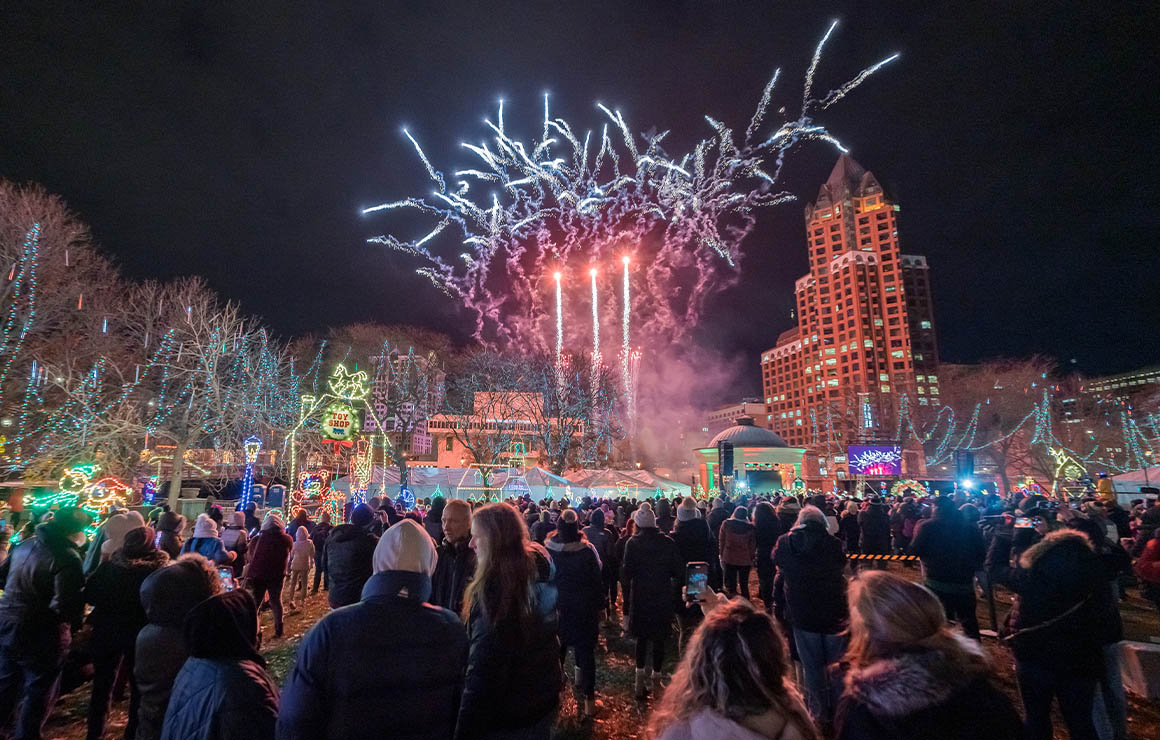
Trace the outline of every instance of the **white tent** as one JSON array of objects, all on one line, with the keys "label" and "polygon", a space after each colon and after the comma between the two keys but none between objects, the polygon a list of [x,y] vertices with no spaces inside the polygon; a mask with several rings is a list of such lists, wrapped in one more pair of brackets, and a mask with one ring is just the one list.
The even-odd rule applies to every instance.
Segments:
[{"label": "white tent", "polygon": [[1122,473],[1112,477],[1113,487],[1118,496],[1128,500],[1147,494],[1155,495],[1153,491],[1146,491],[1141,490],[1149,487],[1155,489],[1160,488],[1160,465],[1155,465],[1144,469]]},{"label": "white tent", "polygon": [[635,499],[651,498],[659,492],[666,496],[691,495],[691,489],[689,485],[666,479],[644,470],[627,470],[606,469],[602,470],[579,470],[570,472],[568,476],[578,484],[588,489],[589,496],[603,498],[616,498],[625,496]]}]

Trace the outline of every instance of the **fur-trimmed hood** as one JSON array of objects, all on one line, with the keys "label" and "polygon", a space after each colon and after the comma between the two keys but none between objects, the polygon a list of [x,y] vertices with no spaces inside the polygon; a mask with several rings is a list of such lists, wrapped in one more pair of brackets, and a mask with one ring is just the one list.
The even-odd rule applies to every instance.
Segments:
[{"label": "fur-trimmed hood", "polygon": [[977,679],[987,675],[988,670],[985,656],[978,644],[962,635],[954,634],[960,651],[921,650],[878,661],[866,666],[851,670],[846,676],[846,691],[848,696],[866,706],[873,715],[891,717],[902,717],[943,703]]},{"label": "fur-trimmed hood", "polygon": [[1058,548],[1065,548],[1069,550],[1076,548],[1081,548],[1088,551],[1092,551],[1092,547],[1087,538],[1082,532],[1070,529],[1061,529],[1048,534],[1040,541],[1023,552],[1019,560],[1020,567],[1031,569],[1049,553]]}]

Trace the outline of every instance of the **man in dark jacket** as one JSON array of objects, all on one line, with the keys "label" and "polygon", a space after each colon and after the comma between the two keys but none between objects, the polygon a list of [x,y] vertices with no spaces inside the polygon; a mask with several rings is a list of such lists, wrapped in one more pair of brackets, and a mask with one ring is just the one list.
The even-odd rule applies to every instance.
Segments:
[{"label": "man in dark jacket", "polygon": [[988,552],[981,531],[961,515],[950,496],[941,496],[934,501],[933,518],[921,521],[917,526],[911,546],[911,553],[920,557],[924,570],[925,585],[935,593],[943,604],[948,620],[959,622],[965,634],[974,639],[981,639],[976,610],[975,573],[982,568]]},{"label": "man in dark jacket", "polygon": [[83,589],[84,581],[80,552],[74,540],[93,519],[78,507],[59,510],[51,522],[37,526],[35,538],[14,550],[7,564],[8,574],[0,602],[0,722],[9,723],[18,703],[24,700],[12,736],[23,739],[38,739],[54,701],[63,663],[71,643],[71,629],[80,627],[84,609]]},{"label": "man in dark jacket", "polygon": [[282,520],[272,512],[266,515],[260,534],[250,543],[250,560],[246,567],[246,586],[260,606],[267,593],[275,627],[274,637],[281,637],[283,633],[283,606],[281,596],[290,552],[294,542],[282,527]]},{"label": "man in dark jacket", "polygon": [[355,740],[385,737],[448,740],[453,736],[467,660],[467,637],[458,616],[429,602],[431,581],[437,558],[433,542],[418,524],[406,519],[385,531],[373,554],[374,575],[366,582],[361,601],[328,614],[305,635],[293,670],[283,692],[277,730],[279,740]]},{"label": "man in dark jacket", "polygon": [[441,528],[444,539],[438,550],[438,561],[431,579],[432,589],[431,603],[448,609],[458,615],[462,611],[464,592],[474,574],[476,563],[475,553],[470,547],[471,508],[465,501],[453,499],[445,503],[441,516]]},{"label": "man in dark jacket", "polygon": [[173,511],[164,511],[158,515],[155,543],[157,549],[166,553],[172,559],[177,559],[183,543],[181,534],[185,524],[185,518]]},{"label": "man in dark jacket", "polygon": [[602,587],[604,592],[608,618],[612,620],[615,609],[619,567],[615,560],[615,550],[616,535],[605,523],[605,514],[603,509],[597,508],[590,513],[589,526],[584,528],[583,534],[596,550],[601,564]]},{"label": "man in dark jacket", "polygon": [[361,503],[352,510],[350,523],[336,526],[328,536],[326,550],[326,565],[331,584],[328,596],[330,607],[335,608],[355,603],[360,599],[363,587],[372,574],[372,558],[378,539],[367,531],[374,517],[371,507]]},{"label": "man in dark jacket", "polygon": [[266,662],[258,651],[258,623],[257,606],[249,592],[237,590],[220,594],[195,605],[184,622],[185,643],[190,647],[190,655],[177,676],[163,723],[162,740],[273,740],[278,706],[278,689],[265,670]]},{"label": "man in dark jacket", "polygon": [[221,583],[214,565],[198,554],[187,554],[171,565],[158,570],[146,578],[140,589],[140,599],[148,620],[137,637],[133,671],[140,697],[136,740],[159,740],[166,710],[175,679],[189,655],[182,628],[185,617],[197,604],[220,592]]},{"label": "man in dark jacket", "polygon": [[827,667],[839,660],[847,647],[844,634],[848,619],[844,570],[846,559],[840,540],[827,532],[827,523],[823,512],[812,505],[801,509],[796,526],[780,537],[774,550],[773,559],[784,585],[787,618],[793,629],[793,636],[805,675],[805,692],[808,709],[817,722],[830,722],[842,687],[830,676]]},{"label": "man in dark jacket", "polygon": [[[632,515],[637,531],[626,543],[621,569],[621,577],[626,589],[628,631],[636,640],[636,695],[642,698],[652,691],[659,691],[661,681],[660,672],[664,657],[665,644],[669,637],[679,585],[684,575],[680,553],[672,539],[657,529],[655,516],[651,509],[643,506]],[[650,648],[652,652],[651,666],[647,661]]]}]

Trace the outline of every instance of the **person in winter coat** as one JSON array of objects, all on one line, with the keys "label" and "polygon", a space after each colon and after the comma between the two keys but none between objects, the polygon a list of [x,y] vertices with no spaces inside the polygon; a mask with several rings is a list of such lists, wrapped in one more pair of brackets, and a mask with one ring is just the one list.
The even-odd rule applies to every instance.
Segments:
[{"label": "person in winter coat", "polygon": [[[651,691],[659,694],[661,687],[661,674],[666,642],[670,636],[675,604],[684,573],[681,555],[672,539],[656,528],[655,516],[651,509],[643,506],[634,513],[636,533],[627,541],[621,567],[626,596],[627,631],[636,639],[636,670],[635,691],[638,698],[644,698]],[[651,649],[651,664],[647,661]]]},{"label": "person in winter coat", "polygon": [[461,612],[466,588],[474,574],[476,566],[476,556],[469,544],[471,535],[471,508],[465,501],[452,500],[445,503],[442,514],[441,529],[445,538],[438,548],[438,559],[432,579],[432,590],[431,603],[448,609],[457,614]]},{"label": "person in winter coat", "polygon": [[623,562],[625,550],[628,542],[635,533],[635,524],[632,519],[628,519],[613,547],[613,557],[617,567],[617,577],[619,588],[623,597],[622,602],[623,624],[627,625],[627,620],[630,609],[630,594],[623,576]]},{"label": "person in winter coat", "polygon": [[788,620],[792,626],[794,639],[803,667],[807,705],[815,721],[831,722],[841,688],[827,670],[830,665],[837,662],[846,648],[845,630],[848,619],[844,570],[846,560],[840,541],[828,532],[824,515],[817,507],[807,506],[801,509],[796,526],[780,537],[774,550],[773,559],[784,583]]},{"label": "person in winter coat", "polygon": [[721,497],[714,500],[706,521],[711,531],[715,537],[720,528],[721,524],[729,517],[729,513],[725,506],[725,501]]},{"label": "person in winter coat", "polygon": [[296,608],[295,600],[299,595],[304,605],[307,596],[309,571],[315,556],[314,545],[305,526],[299,526],[290,553],[289,569],[290,573],[289,584],[289,599],[288,606],[292,609]]},{"label": "person in winter coat", "polygon": [[232,564],[235,576],[240,577],[244,569],[248,547],[248,536],[245,527],[245,514],[240,511],[234,511],[229,514],[228,522],[224,527],[221,534],[223,545],[227,550],[236,554]]},{"label": "person in winter coat", "polygon": [[1021,740],[1021,719],[1008,698],[996,686],[982,646],[948,627],[939,598],[925,587],[884,571],[870,571],[853,582],[850,589],[850,647],[847,657],[850,667],[836,715],[837,740],[894,740],[898,738],[938,738],[942,740]]},{"label": "person in winter coat", "polygon": [[[377,543],[373,556],[373,574],[364,586],[361,602],[333,611],[308,631],[299,648],[297,660],[282,694],[277,730],[278,740],[369,740],[383,737],[452,740],[467,661],[467,638],[459,618],[449,610],[430,604],[431,582],[437,559],[434,544],[422,527],[407,519],[388,529]],[[400,707],[419,708],[423,711],[400,711]]]},{"label": "person in winter coat", "polygon": [[540,544],[544,543],[548,535],[555,530],[556,526],[552,521],[550,511],[541,511],[540,518],[531,528],[531,538],[536,542]]},{"label": "person in winter coat", "polygon": [[248,534],[256,534],[260,529],[261,521],[257,516],[257,503],[251,502],[245,506],[245,528]]},{"label": "person in winter coat", "polygon": [[787,497],[778,504],[776,510],[779,528],[779,532],[782,534],[789,532],[795,525],[801,510],[799,502],[794,497]]},{"label": "person in winter coat", "polygon": [[197,604],[220,592],[221,582],[216,569],[208,560],[198,554],[186,554],[173,563],[155,571],[146,578],[140,589],[140,597],[148,622],[139,632],[136,640],[133,673],[140,699],[135,740],[159,740],[170,695],[177,676],[189,655],[182,627],[186,616]]},{"label": "person in winter coat", "polygon": [[756,564],[759,583],[759,596],[767,613],[772,613],[773,607],[772,599],[775,570],[772,559],[772,551],[780,534],[776,512],[770,503],[763,501],[756,504],[754,508],[754,522],[756,545]]},{"label": "person in winter coat", "polygon": [[890,536],[890,518],[887,506],[876,497],[871,497],[868,503],[864,505],[858,515],[858,523],[860,528],[859,549],[861,554],[886,555],[891,554]]},{"label": "person in winter coat", "polygon": [[854,501],[848,501],[839,520],[839,537],[843,543],[845,551],[849,554],[858,553],[861,533],[858,519],[860,513],[858,504]]},{"label": "person in winter coat", "polygon": [[548,740],[554,723],[562,679],[557,635],[556,594],[552,561],[543,547],[530,543],[526,527],[515,508],[501,502],[480,507],[472,516],[472,543],[477,555],[476,574],[466,591],[463,612],[467,624],[469,651],[465,681],[455,734],[456,740],[517,737],[532,740]]},{"label": "person in winter coat", "polygon": [[[683,500],[677,507],[677,523],[671,536],[678,549],[682,570],[691,562],[709,562],[711,570],[717,559],[717,551],[712,534],[706,521],[701,518],[695,500],[690,497]],[[683,603],[678,608],[678,615],[682,636],[687,633],[691,634],[692,630],[700,621],[703,615],[699,606],[694,603]]]},{"label": "person in winter coat", "polygon": [[1102,627],[1102,650],[1104,661],[1104,671],[1097,687],[1093,719],[1100,737],[1124,740],[1128,737],[1126,712],[1127,706],[1123,683],[1119,644],[1124,638],[1123,624],[1117,601],[1119,577],[1131,570],[1130,558],[1120,543],[1109,540],[1104,524],[1094,519],[1072,515],[1069,509],[1060,508],[1060,518],[1066,517],[1068,527],[1085,534],[1101,562],[1113,599],[1107,603],[1109,608],[1100,619]]},{"label": "person in winter coat", "polygon": [[1153,536],[1146,544],[1144,549],[1135,564],[1134,569],[1142,584],[1142,594],[1148,599],[1160,610],[1160,536]]},{"label": "person in winter coat", "polygon": [[180,554],[183,540],[181,535],[186,521],[184,517],[172,511],[163,511],[158,515],[155,539],[155,546],[159,550],[167,553],[171,559],[176,559]]},{"label": "person in winter coat", "polygon": [[756,553],[756,529],[748,520],[747,507],[739,506],[734,510],[731,518],[722,523],[718,536],[718,549],[724,577],[724,588],[727,594],[731,598],[739,593],[746,600],[750,600],[749,577]]},{"label": "person in winter coat", "polygon": [[330,512],[324,510],[319,521],[310,537],[314,547],[314,575],[312,593],[316,595],[321,584],[325,590],[329,590],[330,579],[326,569],[325,546],[330,533],[333,528]]},{"label": "person in winter coat", "polygon": [[[36,527],[35,536],[15,549],[4,565],[8,572],[0,602],[0,730],[17,738],[39,738],[45,721],[52,709],[62,665],[71,645],[71,630],[80,628],[84,610],[83,586],[84,578],[80,552],[74,540],[92,521],[92,517],[77,507],[59,510],[51,521]],[[21,708],[13,729],[11,722],[18,703]]]},{"label": "person in winter coat", "polygon": [[[92,573],[100,563],[102,558],[102,546],[108,535],[108,526],[110,521],[114,516],[125,513],[124,509],[119,509],[114,506],[110,506],[100,514],[100,523],[93,537],[83,555],[83,572],[86,577]],[[126,531],[124,520],[119,520],[118,524],[113,526],[121,528],[121,535]]]},{"label": "person in winter coat", "polygon": [[783,641],[769,617],[744,600],[724,600],[705,592],[705,618],[692,637],[670,684],[650,720],[649,736],[665,740],[815,740],[818,736],[796,690],[786,677],[788,659]]},{"label": "person in winter coat", "polygon": [[662,498],[657,503],[655,512],[657,520],[657,528],[662,532],[670,535],[676,522],[672,513],[672,504],[668,499]]},{"label": "person in winter coat", "polygon": [[204,513],[198,515],[194,527],[193,536],[182,545],[180,554],[197,553],[219,566],[231,564],[236,558],[236,554],[226,549],[219,535],[217,525],[209,515]]},{"label": "person in winter coat", "polygon": [[432,501],[424,519],[423,526],[425,530],[435,543],[441,543],[444,538],[444,532],[442,524],[442,516],[446,505],[446,501],[442,496],[438,496]]},{"label": "person in winter coat", "polygon": [[[124,543],[125,537],[129,531],[145,526],[144,518],[139,512],[132,511],[124,513],[119,513],[110,518],[105,529],[106,536],[100,547],[100,555],[98,564],[108,562],[112,557],[114,553],[120,550]],[[85,575],[90,575],[95,569]]]},{"label": "person in winter coat", "polygon": [[899,554],[904,554],[908,552],[913,535],[919,519],[919,509],[912,497],[907,496],[896,507],[890,518],[891,530],[894,543],[894,553]]},{"label": "person in winter coat", "polygon": [[613,531],[605,525],[605,512],[598,508],[592,511],[589,518],[589,525],[583,529],[584,536],[588,541],[595,548],[601,564],[602,591],[603,595],[602,600],[607,611],[608,620],[612,620],[615,610],[619,567],[615,559],[615,550],[616,537]]},{"label": "person in winter coat", "polygon": [[1016,601],[1009,615],[1005,638],[1013,646],[1017,677],[1025,711],[1025,729],[1028,740],[1048,740],[1052,737],[1051,706],[1056,697],[1071,738],[1097,738],[1093,717],[1096,688],[1104,673],[1103,645],[1105,621],[1110,610],[1116,606],[1101,563],[1086,536],[1068,529],[1050,532],[1020,555],[1016,566],[1012,567],[1007,556],[1013,539],[1006,530],[997,534],[993,544],[991,577],[1016,592]]},{"label": "person in winter coat", "polygon": [[578,713],[581,718],[591,718],[595,712],[595,652],[601,612],[604,605],[604,588],[601,573],[601,562],[595,547],[580,533],[577,513],[569,508],[562,513],[555,532],[548,536],[545,545],[555,566],[559,613],[558,634],[560,639],[562,664],[569,648],[573,649],[576,666],[575,685],[578,697]]},{"label": "person in winter coat", "polygon": [[958,622],[968,637],[980,639],[980,630],[976,612],[975,573],[983,567],[987,553],[987,547],[980,530],[965,519],[949,495],[936,498],[933,509],[933,518],[921,521],[915,530],[910,552],[919,557],[923,566],[925,585],[938,596],[942,602],[948,619]]},{"label": "person in winter coat", "polygon": [[357,602],[361,597],[363,586],[372,574],[372,558],[378,539],[367,530],[373,519],[373,513],[368,505],[360,504],[351,511],[351,523],[337,526],[328,535],[325,551],[327,575],[331,581],[327,599],[333,609]]},{"label": "person in winter coat", "polygon": [[183,630],[190,654],[175,680],[162,728],[162,740],[274,740],[278,707],[278,689],[265,670],[266,662],[258,651],[258,623],[257,604],[247,591],[235,590],[211,597],[193,607],[185,620]]},{"label": "person in winter coat", "polygon": [[283,631],[283,615],[282,592],[289,556],[294,542],[284,530],[282,519],[272,510],[265,518],[261,531],[251,544],[251,556],[246,572],[246,585],[258,606],[268,594],[274,625],[274,638],[282,637]]},{"label": "person in winter coat", "polygon": [[305,527],[308,532],[308,536],[313,533],[314,525],[309,515],[304,509],[300,509],[297,514],[290,522],[286,528],[286,532],[292,539],[296,539],[297,530],[301,527]]},{"label": "person in winter coat", "polygon": [[91,740],[99,740],[103,737],[106,719],[118,673],[122,668],[130,678],[130,702],[125,737],[130,740],[135,737],[140,694],[132,677],[136,639],[147,620],[140,598],[141,585],[148,576],[168,562],[169,556],[154,547],[154,533],[147,527],[139,527],[128,532],[123,538],[123,545],[108,562],[101,563],[85,585],[85,600],[94,607],[90,617],[92,632],[90,647],[94,668],[87,722],[87,737]]}]

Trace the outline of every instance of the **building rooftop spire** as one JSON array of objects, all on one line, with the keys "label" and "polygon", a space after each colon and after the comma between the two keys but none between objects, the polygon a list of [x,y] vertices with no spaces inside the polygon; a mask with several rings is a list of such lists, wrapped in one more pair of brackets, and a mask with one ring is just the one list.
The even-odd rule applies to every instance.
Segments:
[{"label": "building rooftop spire", "polygon": [[838,159],[826,182],[829,187],[835,192],[841,192],[844,188],[852,191],[856,190],[866,170],[848,154],[842,153]]}]

